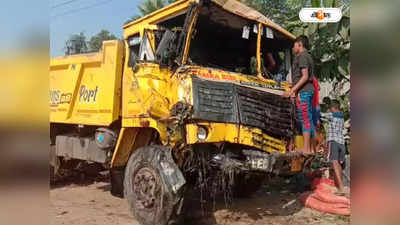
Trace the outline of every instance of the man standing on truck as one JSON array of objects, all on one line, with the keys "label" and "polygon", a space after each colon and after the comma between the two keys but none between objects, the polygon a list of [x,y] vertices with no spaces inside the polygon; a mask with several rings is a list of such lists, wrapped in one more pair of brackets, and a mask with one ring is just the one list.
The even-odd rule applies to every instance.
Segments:
[{"label": "man standing on truck", "polygon": [[296,103],[298,111],[298,115],[302,126],[303,138],[303,150],[301,150],[303,154],[308,155],[313,153],[311,142],[311,139],[314,135],[315,131],[315,127],[313,118],[312,101],[314,94],[314,87],[312,82],[314,74],[313,73],[313,61],[311,55],[307,51],[309,44],[307,36],[303,35],[297,37],[294,43],[293,49],[294,58],[292,67],[293,85],[290,91],[284,92],[282,96],[285,97],[296,97]]}]

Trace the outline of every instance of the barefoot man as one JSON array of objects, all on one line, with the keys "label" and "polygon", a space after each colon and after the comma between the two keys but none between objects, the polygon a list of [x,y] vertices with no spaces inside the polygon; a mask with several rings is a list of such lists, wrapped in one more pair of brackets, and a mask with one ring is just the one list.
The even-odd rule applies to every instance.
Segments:
[{"label": "barefoot man", "polygon": [[312,82],[314,74],[313,73],[313,61],[311,56],[307,51],[309,45],[307,36],[302,35],[297,37],[294,44],[293,49],[294,58],[292,68],[293,84],[294,84],[290,91],[284,92],[282,96],[285,97],[295,97],[298,112],[298,116],[302,124],[303,142],[304,147],[301,151],[306,155],[312,154],[311,140],[314,135],[315,126],[314,124],[312,108],[312,101],[314,94],[314,87]]}]

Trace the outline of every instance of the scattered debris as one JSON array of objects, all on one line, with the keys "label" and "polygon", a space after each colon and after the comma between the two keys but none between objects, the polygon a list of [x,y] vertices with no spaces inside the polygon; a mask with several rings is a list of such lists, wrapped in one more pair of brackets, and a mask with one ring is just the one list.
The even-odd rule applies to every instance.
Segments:
[{"label": "scattered debris", "polygon": [[58,214],[57,215],[57,216],[61,216],[64,215],[68,213],[68,211],[63,211]]},{"label": "scattered debris", "polygon": [[290,201],[281,207],[284,209],[294,204],[294,203],[298,200],[294,199]]}]

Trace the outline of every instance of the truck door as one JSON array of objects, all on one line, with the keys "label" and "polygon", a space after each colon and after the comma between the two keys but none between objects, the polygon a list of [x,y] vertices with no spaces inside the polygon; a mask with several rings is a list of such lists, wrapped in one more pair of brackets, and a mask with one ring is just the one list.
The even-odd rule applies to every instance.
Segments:
[{"label": "truck door", "polygon": [[167,117],[169,113],[169,101],[167,100],[168,90],[167,84],[171,73],[168,67],[161,67],[156,60],[155,53],[155,46],[156,40],[153,30],[144,29],[142,36],[138,34],[131,36],[127,41],[129,47],[128,54],[128,61],[124,71],[123,94],[123,120],[124,118],[123,125],[132,126],[138,126],[134,118],[160,118]]}]

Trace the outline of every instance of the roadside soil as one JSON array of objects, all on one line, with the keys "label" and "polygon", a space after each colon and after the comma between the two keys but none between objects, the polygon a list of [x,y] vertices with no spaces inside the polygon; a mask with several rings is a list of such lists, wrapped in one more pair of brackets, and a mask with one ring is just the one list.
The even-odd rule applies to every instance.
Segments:
[{"label": "roadside soil", "polygon": [[[260,190],[249,198],[243,199],[235,199],[232,205],[225,204],[224,198],[219,198],[214,202],[205,204],[201,206],[196,195],[190,198],[186,207],[185,225],[312,225],[346,225],[351,223],[349,217],[326,214],[322,213],[303,207],[301,203],[297,200],[300,194],[293,191],[287,179],[276,178],[266,184]],[[112,196],[109,191],[110,187],[107,173],[88,176],[81,174],[74,174],[51,186],[50,191],[51,212],[50,225],[56,225],[139,225],[129,210],[126,200]]]}]

